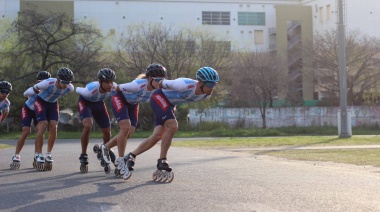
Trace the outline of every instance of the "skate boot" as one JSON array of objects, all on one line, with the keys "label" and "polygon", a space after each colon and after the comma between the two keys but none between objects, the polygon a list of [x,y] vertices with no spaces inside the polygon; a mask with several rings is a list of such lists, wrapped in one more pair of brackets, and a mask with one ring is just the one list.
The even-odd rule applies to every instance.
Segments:
[{"label": "skate boot", "polygon": [[124,176],[119,172],[124,169],[125,165],[125,162],[123,157],[119,157],[115,162],[115,169],[114,173],[116,177],[120,177]]},{"label": "skate boot", "polygon": [[87,173],[88,171],[88,155],[86,154],[81,154],[79,158],[81,165],[80,164],[80,169],[81,173]]},{"label": "skate boot", "polygon": [[38,155],[37,153],[36,153],[33,158],[33,168],[36,169],[37,167],[37,163],[36,159]]},{"label": "skate boot", "polygon": [[93,151],[96,155],[98,160],[101,161],[102,159],[101,150],[98,144],[95,144],[93,148]]},{"label": "skate boot", "polygon": [[19,169],[20,165],[21,159],[19,154],[15,154],[12,158],[12,163],[10,165],[10,169]]},{"label": "skate boot", "polygon": [[157,165],[157,169],[153,174],[153,181],[161,182],[165,182],[170,183],[174,178],[174,172],[172,172],[172,168],[169,165],[166,158],[160,158],[162,159],[158,159]]},{"label": "skate boot", "polygon": [[38,153],[38,155],[37,153],[34,159],[35,159],[35,167],[37,171],[44,171],[45,158],[44,157],[42,153]]},{"label": "skate boot", "polygon": [[109,149],[109,154],[111,162],[113,163],[116,168],[116,163],[115,165],[116,160],[116,156],[113,150],[111,149]]},{"label": "skate boot", "polygon": [[109,174],[111,170],[111,168],[109,164],[111,163],[110,159],[109,150],[103,143],[100,147],[101,155],[102,156],[101,159],[102,159],[101,162],[101,166],[104,167],[104,172],[107,174]]},{"label": "skate boot", "polygon": [[126,165],[123,170],[122,169],[120,173],[123,175],[123,179],[126,180],[130,178],[132,174],[133,169],[134,171],[135,159],[136,155],[134,155],[130,152],[124,157],[124,161]]},{"label": "skate boot", "polygon": [[52,165],[54,161],[52,157],[51,153],[46,153],[44,168],[45,171],[51,171],[52,169]]}]

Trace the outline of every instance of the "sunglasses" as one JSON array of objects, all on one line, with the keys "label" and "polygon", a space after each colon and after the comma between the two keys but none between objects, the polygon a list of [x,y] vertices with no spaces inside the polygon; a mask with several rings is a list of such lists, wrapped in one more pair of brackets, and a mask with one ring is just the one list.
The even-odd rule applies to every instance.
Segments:
[{"label": "sunglasses", "polygon": [[2,88],[1,93],[5,94],[9,94],[10,91],[5,89],[3,89]]},{"label": "sunglasses", "polygon": [[162,78],[153,78],[153,80],[157,81],[155,82],[159,82],[164,79]]},{"label": "sunglasses", "polygon": [[216,82],[204,82],[204,84],[206,87],[213,88],[216,86]]},{"label": "sunglasses", "polygon": [[60,80],[61,83],[66,85],[71,83],[71,81]]}]

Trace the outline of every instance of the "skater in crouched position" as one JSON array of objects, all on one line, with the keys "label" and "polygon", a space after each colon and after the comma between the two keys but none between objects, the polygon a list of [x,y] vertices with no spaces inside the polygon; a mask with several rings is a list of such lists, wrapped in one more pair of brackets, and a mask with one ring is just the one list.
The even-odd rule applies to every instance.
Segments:
[{"label": "skater in crouched position", "polygon": [[[80,114],[80,118],[83,126],[83,129],[81,137],[81,146],[82,150],[79,158],[81,165],[79,170],[83,173],[88,173],[88,161],[87,148],[89,143],[90,135],[93,125],[92,116],[100,128],[103,135],[103,142],[105,143],[109,141],[111,137],[110,118],[104,102],[105,99],[113,95],[115,91],[117,84],[113,81],[117,78],[115,73],[112,69],[104,68],[99,70],[97,75],[98,81],[90,82],[84,87],[77,87],[76,92],[80,95],[78,101],[78,109]],[[100,148],[93,149],[98,153],[98,159],[101,160]],[[113,158],[115,158],[114,154]]]},{"label": "skater in crouched position", "polygon": [[[22,131],[17,143],[15,151],[15,155],[12,158],[12,162],[10,166],[11,169],[18,169],[20,166],[21,158],[20,153],[24,145],[27,138],[31,131],[31,122],[33,121],[34,126],[38,125],[37,124],[37,121],[34,109],[34,103],[38,95],[34,92],[33,87],[30,87],[23,93],[24,97],[28,98],[23,107],[21,111],[22,123]],[[51,77],[50,73],[46,71],[39,71],[36,77],[38,83],[42,81]],[[35,169],[35,161],[33,161],[33,166]]]},{"label": "skater in crouched position", "polygon": [[[38,124],[36,128],[37,131],[35,141],[35,146],[36,154],[35,158],[36,162],[36,169],[39,171],[48,170],[49,172],[52,168],[53,158],[51,154],[54,145],[56,140],[57,134],[57,128],[59,117],[59,112],[58,99],[63,96],[74,90],[74,87],[71,83],[73,79],[74,75],[72,71],[68,68],[64,67],[58,70],[57,74],[57,78],[50,78],[42,81],[38,83],[33,86],[34,91],[38,94],[36,99],[34,103],[34,107]],[[45,157],[42,153],[42,149],[44,141],[44,135],[48,126],[49,128],[49,133],[47,151]]]},{"label": "skater in crouched position", "polygon": [[[128,156],[124,157],[128,138],[130,138],[134,132],[138,122],[139,103],[149,101],[151,95],[155,89],[159,87],[159,82],[166,77],[166,68],[159,64],[149,64],[144,74],[139,75],[136,79],[131,82],[118,85],[116,94],[112,97],[111,106],[113,113],[119,125],[119,133],[106,144],[101,146],[102,154],[105,162],[109,164],[110,162],[108,153],[110,148],[117,145],[119,157],[117,159],[115,163],[116,167],[115,171],[115,175],[127,179],[130,177],[130,173],[126,167],[126,163]],[[105,165],[105,172],[109,174],[109,169]]]},{"label": "skater in crouched position", "polygon": [[155,90],[151,96],[150,105],[154,112],[154,130],[152,135],[145,140],[133,151],[126,156],[128,170],[130,171],[134,170],[135,159],[137,155],[139,155],[153,147],[157,142],[161,140],[161,147],[160,156],[157,162],[157,169],[153,174],[153,181],[171,182],[174,177],[172,170],[168,163],[167,158],[168,151],[171,145],[174,135],[178,129],[178,123],[176,119],[174,111],[176,106],[182,103],[200,101],[204,100],[210,97],[219,79],[217,71],[210,67],[202,67],[196,72],[196,80],[188,78],[178,78],[174,80],[168,80],[164,79],[158,83],[161,89]]},{"label": "skater in crouched position", "polygon": [[8,115],[10,110],[10,104],[11,104],[7,97],[8,97],[10,93],[12,90],[12,84],[7,81],[0,81],[0,123],[4,122],[4,121]]}]

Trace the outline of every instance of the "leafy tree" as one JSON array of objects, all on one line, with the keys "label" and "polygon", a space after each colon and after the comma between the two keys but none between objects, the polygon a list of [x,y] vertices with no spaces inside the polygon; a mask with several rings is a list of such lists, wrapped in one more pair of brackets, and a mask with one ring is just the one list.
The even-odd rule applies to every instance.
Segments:
[{"label": "leafy tree", "polygon": [[[32,4],[30,8],[19,13],[18,19],[14,20],[6,32],[2,33],[0,56],[3,62],[0,64],[3,76],[13,84],[14,90],[11,96],[12,106],[11,115],[17,117],[24,101],[22,94],[24,90],[34,84],[36,74],[41,70],[48,70],[54,78],[58,69],[64,66],[69,67],[75,73],[74,83],[83,85],[90,81],[96,80],[96,73],[103,66],[105,58],[100,56],[100,52],[102,48],[103,37],[99,30],[88,24],[80,22],[76,22],[69,16],[64,13],[51,12],[39,13]],[[76,102],[77,96],[69,95],[62,102],[61,107],[72,107],[76,108]],[[12,103],[17,101],[17,105]]]},{"label": "leafy tree", "polygon": [[280,59],[267,52],[241,52],[236,54],[234,60],[234,70],[228,77],[233,80],[231,82],[230,97],[235,103],[235,105],[242,107],[258,107],[260,110],[262,121],[262,128],[266,128],[266,109],[268,106],[272,106],[273,99],[277,96],[280,91],[279,89],[285,87],[288,81],[281,79],[281,72],[283,72]]},{"label": "leafy tree", "polygon": [[[347,81],[347,101],[348,105],[363,105],[363,95],[365,92],[375,88],[380,76],[378,73],[380,62],[378,58],[380,51],[380,39],[361,34],[359,31],[355,30],[347,32],[346,45]],[[334,102],[335,105],[339,105],[339,54],[337,37],[335,29],[334,30],[326,31],[324,34],[317,34],[314,39],[312,49],[306,49],[304,53],[312,57],[312,63],[309,64],[305,63],[305,66],[314,67],[316,79],[309,79],[317,81],[317,89],[323,92],[328,100],[327,102]]]}]

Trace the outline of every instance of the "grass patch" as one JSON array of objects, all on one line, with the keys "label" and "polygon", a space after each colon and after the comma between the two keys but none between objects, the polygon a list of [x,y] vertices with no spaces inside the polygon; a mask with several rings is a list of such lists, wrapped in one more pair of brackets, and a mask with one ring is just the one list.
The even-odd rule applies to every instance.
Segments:
[{"label": "grass patch", "polygon": [[267,155],[290,159],[310,161],[320,161],[329,162],[344,163],[358,165],[362,166],[369,165],[376,167],[380,167],[380,149],[341,149],[337,150],[335,149],[333,150],[291,150],[271,151],[264,153]]},{"label": "grass patch", "polygon": [[13,146],[5,144],[0,144],[0,149],[3,149],[13,147]]},{"label": "grass patch", "polygon": [[[203,123],[202,125],[195,127],[191,127],[185,124],[179,126],[179,131],[175,133],[175,137],[251,137],[262,137],[285,136],[303,136],[307,135],[312,136],[328,136],[326,135],[334,136],[338,135],[337,127],[324,126],[320,127],[289,127],[265,129],[259,128],[239,128],[229,127],[225,124],[221,123]],[[376,127],[354,127],[352,129],[353,135],[380,135],[380,130]],[[81,136],[81,132],[79,128],[78,131],[66,131],[58,130],[58,139],[79,139]],[[13,132],[0,132],[0,139],[17,139],[20,135],[21,131],[17,131]],[[143,131],[137,130],[132,137],[137,138],[146,138],[154,131],[152,130]],[[90,134],[91,138],[102,138],[101,132],[97,129]],[[35,132],[32,132],[28,139],[35,139]],[[112,130],[112,135],[116,135],[118,131],[115,127]],[[45,135],[48,136],[48,131]]]},{"label": "grass patch", "polygon": [[[348,138],[340,138],[336,136],[296,136],[274,137],[242,138],[232,138],[196,140],[191,140],[179,142],[173,142],[173,146],[181,147],[200,148],[243,148],[276,147],[287,146],[291,147],[310,146],[334,146],[357,145],[380,145],[380,136],[371,136],[359,135]],[[328,150],[294,150],[260,151],[249,151],[255,154],[261,154],[297,160],[318,161],[327,161],[339,163],[345,163],[359,165],[369,165],[377,167],[380,167],[380,149],[332,149]]]},{"label": "grass patch", "polygon": [[192,140],[180,142],[175,142],[171,145],[181,147],[196,147],[194,148],[203,147],[231,147],[235,148],[244,147],[263,147],[286,146],[329,146],[335,145],[339,146],[344,145],[373,145],[380,144],[380,136],[353,136],[350,138],[340,138],[337,136],[285,136],[283,137],[264,137],[238,138],[234,137],[230,138],[219,138],[203,140]]}]

